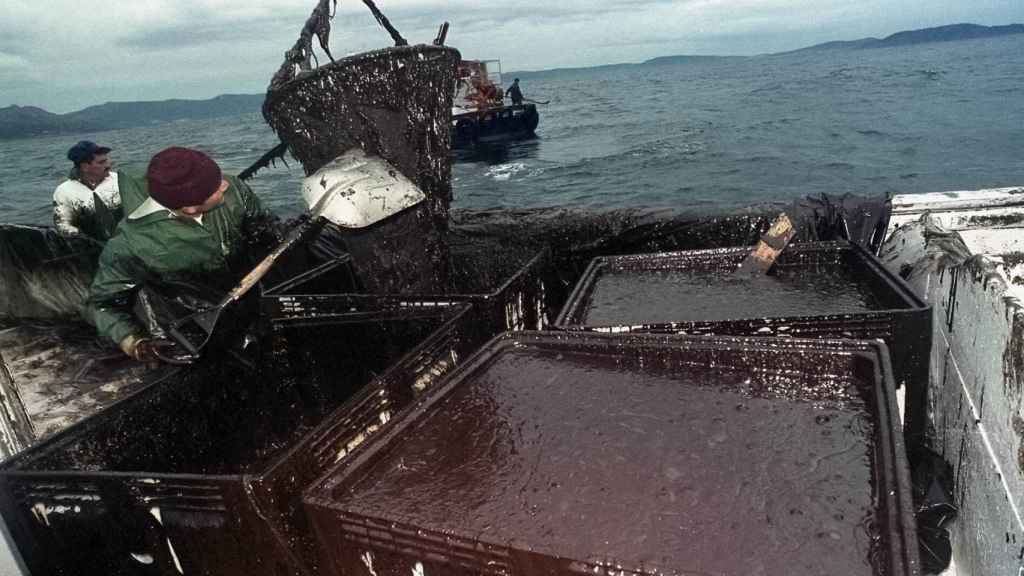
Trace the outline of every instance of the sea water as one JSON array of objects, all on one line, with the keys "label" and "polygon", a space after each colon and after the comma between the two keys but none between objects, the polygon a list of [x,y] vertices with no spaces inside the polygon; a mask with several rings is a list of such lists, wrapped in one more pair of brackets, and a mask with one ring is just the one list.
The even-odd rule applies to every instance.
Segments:
[{"label": "sea water", "polygon": [[[823,192],[877,195],[1024,185],[1024,34],[1006,37],[878,49],[811,51],[785,55],[537,73],[518,73],[526,96],[543,101],[537,139],[458,156],[453,170],[454,208],[478,209],[562,206],[576,209],[663,208],[694,213],[732,210],[752,204],[767,204]],[[66,148],[86,137],[113,148],[112,157],[121,168],[142,171],[152,154],[169,145],[197,146],[211,153],[229,173],[243,170],[278,142],[257,111],[243,116],[164,123],[122,130],[0,141],[0,213],[4,222],[49,224],[53,189],[67,173]],[[292,162],[259,173],[250,183],[267,205],[288,216],[302,209],[299,187],[302,167]]]}]

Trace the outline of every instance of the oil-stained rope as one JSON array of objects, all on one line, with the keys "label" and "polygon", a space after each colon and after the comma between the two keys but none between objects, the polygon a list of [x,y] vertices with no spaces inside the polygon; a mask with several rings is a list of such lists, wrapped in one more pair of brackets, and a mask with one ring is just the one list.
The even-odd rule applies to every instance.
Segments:
[{"label": "oil-stained rope", "polygon": [[372,0],[363,0],[365,4],[369,7],[375,18],[389,33],[394,41],[396,46],[405,46],[409,44],[391,24],[389,20],[381,13]]}]

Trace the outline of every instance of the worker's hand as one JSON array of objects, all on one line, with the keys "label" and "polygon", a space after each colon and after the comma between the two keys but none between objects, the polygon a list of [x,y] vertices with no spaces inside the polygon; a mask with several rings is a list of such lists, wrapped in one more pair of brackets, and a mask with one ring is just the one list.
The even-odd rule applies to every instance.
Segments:
[{"label": "worker's hand", "polygon": [[159,362],[159,358],[155,352],[156,347],[159,346],[159,342],[153,339],[141,337],[133,335],[129,335],[120,342],[120,349],[127,355],[140,362],[149,363]]},{"label": "worker's hand", "polygon": [[129,336],[121,341],[120,347],[125,354],[140,362],[146,363],[153,367],[159,363],[163,363],[175,365],[187,365],[193,363],[199,358],[195,355],[189,354],[173,342],[169,340],[160,338],[150,338],[135,336]]}]

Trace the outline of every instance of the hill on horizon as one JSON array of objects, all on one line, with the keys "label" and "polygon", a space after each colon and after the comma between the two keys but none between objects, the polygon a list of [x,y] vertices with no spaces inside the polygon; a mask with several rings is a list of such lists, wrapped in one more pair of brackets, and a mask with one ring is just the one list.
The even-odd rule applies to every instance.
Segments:
[{"label": "hill on horizon", "polygon": [[[5,139],[90,131],[102,131],[177,120],[211,118],[259,112],[265,95],[219,95],[207,100],[172,99],[161,101],[124,102],[109,102],[64,114],[55,114],[38,107],[12,105],[0,109],[0,139]],[[967,23],[960,23],[936,27],[898,32],[881,39],[872,37],[846,41],[832,41],[794,50],[757,56],[728,56],[672,55],[658,57],[639,63],[608,64],[590,67],[564,68],[546,70],[507,72],[506,76],[538,77],[553,74],[584,70],[596,70],[640,66],[705,62],[773,56],[813,51],[885,48],[935,42],[944,42],[1024,34],[1024,24],[989,26]]]},{"label": "hill on horizon", "polygon": [[90,131],[103,131],[177,120],[211,118],[257,112],[262,106],[264,94],[254,95],[222,95],[206,100],[172,99],[161,101],[125,102],[109,102],[64,114],[54,114],[37,107],[13,105],[0,109],[0,139]]},{"label": "hill on horizon", "polygon": [[898,32],[881,39],[872,37],[849,41],[835,41],[818,44],[795,50],[779,53],[784,54],[821,50],[850,49],[869,49],[893,47],[935,42],[943,42],[987,38],[1024,33],[1024,24],[1011,24],[999,26],[985,26],[967,23],[962,23],[908,31]]},{"label": "hill on horizon", "polygon": [[935,27],[897,32],[881,39],[872,37],[846,41],[832,41],[787,51],[751,56],[693,55],[666,55],[635,63],[610,64],[592,67],[579,67],[505,73],[504,75],[515,74],[533,77],[561,72],[584,70],[638,66],[706,62],[734,59],[744,59],[828,50],[885,48],[935,42],[943,42],[995,37],[1024,33],[1024,24],[1012,24],[996,26],[986,26],[968,23],[960,23]]}]

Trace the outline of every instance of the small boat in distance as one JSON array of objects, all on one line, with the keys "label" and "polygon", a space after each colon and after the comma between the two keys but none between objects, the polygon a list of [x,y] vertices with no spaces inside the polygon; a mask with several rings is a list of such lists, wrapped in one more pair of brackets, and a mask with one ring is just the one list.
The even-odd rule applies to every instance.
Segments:
[{"label": "small boat in distance", "polygon": [[534,103],[505,104],[500,61],[496,60],[462,60],[459,65],[452,111],[451,145],[453,149],[471,148],[477,145],[532,137],[539,122],[539,115]]}]

